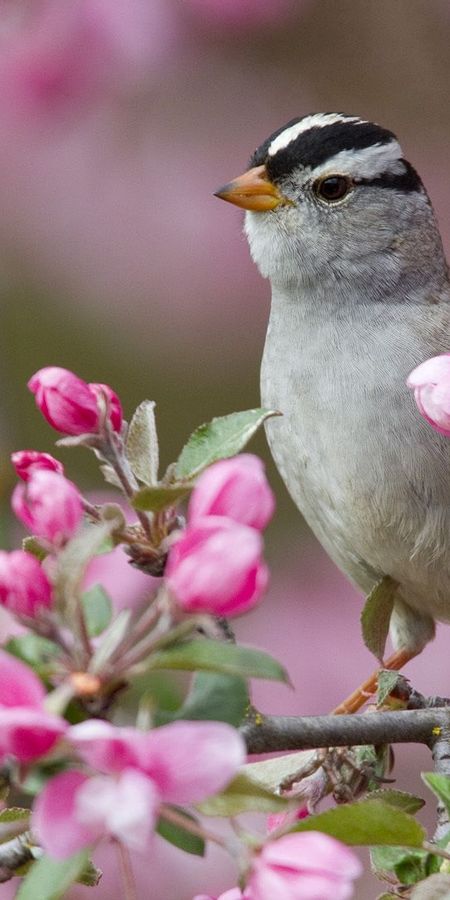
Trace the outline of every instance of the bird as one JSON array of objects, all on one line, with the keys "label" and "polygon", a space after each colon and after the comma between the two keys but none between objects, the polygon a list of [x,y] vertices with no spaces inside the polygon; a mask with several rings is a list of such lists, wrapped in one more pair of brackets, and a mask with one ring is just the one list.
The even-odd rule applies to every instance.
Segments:
[{"label": "bird", "polygon": [[[365,595],[386,576],[397,586],[389,629],[395,652],[385,665],[396,669],[420,652],[435,635],[435,621],[450,622],[450,440],[433,430],[422,418],[406,385],[407,376],[420,362],[450,350],[450,288],[449,275],[436,216],[420,176],[406,158],[394,133],[378,124],[346,113],[315,113],[293,119],[272,133],[254,152],[244,173],[218,190],[215,195],[246,210],[244,228],[252,257],[263,277],[271,283],[272,300],[261,370],[262,406],[281,411],[282,417],[266,422],[268,442],[277,467],[292,498],[331,559]],[[356,711],[376,684],[376,672],[336,712]]]}]

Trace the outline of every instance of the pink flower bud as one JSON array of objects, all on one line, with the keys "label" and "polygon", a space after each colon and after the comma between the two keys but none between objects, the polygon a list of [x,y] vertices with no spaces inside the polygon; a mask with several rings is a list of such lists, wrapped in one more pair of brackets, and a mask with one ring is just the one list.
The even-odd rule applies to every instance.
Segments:
[{"label": "pink flower bud", "polygon": [[62,463],[49,454],[42,452],[31,450],[25,451],[16,451],[11,456],[11,460],[17,475],[24,481],[28,481],[31,472],[35,468],[52,470],[62,475],[65,472]]},{"label": "pink flower bud", "polygon": [[32,618],[36,616],[40,608],[49,608],[52,604],[52,588],[42,567],[37,559],[31,554],[21,550],[17,550],[9,553],[0,550],[0,604],[4,605],[8,610],[17,615]]},{"label": "pink flower bud", "polygon": [[263,463],[258,457],[251,454],[241,454],[233,458],[220,461],[209,467],[198,479],[189,504],[189,518],[192,523],[202,516],[224,516],[262,531],[268,523],[273,514],[275,502],[273,494],[266,480]]},{"label": "pink flower bud", "polygon": [[79,525],[83,514],[82,504],[78,490],[74,484],[63,476],[54,471],[43,469],[33,469],[26,484],[18,484],[13,492],[11,502],[14,513],[33,534],[47,541],[54,547],[59,547],[72,537]]},{"label": "pink flower bud", "polygon": [[122,416],[120,401],[116,394],[107,385],[89,384],[70,371],[59,367],[46,367],[34,374],[28,383],[29,388],[35,396],[36,404],[51,426],[57,430],[70,435],[78,435],[98,432],[101,420],[101,407],[98,400],[100,389],[105,394],[109,409],[109,416],[113,429],[117,431],[121,428]]},{"label": "pink flower bud", "polygon": [[287,834],[275,841],[269,841],[254,859],[247,888],[250,897],[256,900],[327,900],[346,900],[353,895],[352,882],[362,874],[362,865],[354,853],[348,847],[325,834],[312,831],[308,832]]},{"label": "pink flower bud", "polygon": [[29,763],[46,754],[66,731],[67,723],[60,717],[47,713],[43,705],[46,693],[42,684],[30,667],[3,651],[0,651],[0,763],[12,755],[22,763]]},{"label": "pink flower bud", "polygon": [[101,383],[89,383],[88,386],[92,393],[98,398],[105,397],[108,405],[108,412],[111,425],[114,431],[118,432],[121,430],[123,415],[121,403],[119,398],[112,389],[108,385]]},{"label": "pink flower bud", "polygon": [[217,516],[207,516],[188,526],[179,539],[170,549],[166,571],[167,583],[179,606],[187,613],[202,612],[218,615],[236,615],[247,611],[257,603],[268,582],[268,570],[262,558],[263,544],[260,534],[254,529]]},{"label": "pink flower bud", "polygon": [[416,403],[422,416],[431,424],[436,431],[448,437],[450,436],[450,354],[445,354],[431,358],[418,366],[412,371],[407,380],[407,385],[413,390]]}]

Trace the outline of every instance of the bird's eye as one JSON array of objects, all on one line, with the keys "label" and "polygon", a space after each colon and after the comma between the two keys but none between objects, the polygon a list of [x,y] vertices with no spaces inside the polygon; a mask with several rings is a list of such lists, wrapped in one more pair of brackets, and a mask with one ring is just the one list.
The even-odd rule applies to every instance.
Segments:
[{"label": "bird's eye", "polygon": [[351,183],[350,179],[344,176],[334,175],[336,176],[329,176],[319,180],[315,183],[314,188],[317,196],[328,203],[334,203],[344,198],[351,188]]}]

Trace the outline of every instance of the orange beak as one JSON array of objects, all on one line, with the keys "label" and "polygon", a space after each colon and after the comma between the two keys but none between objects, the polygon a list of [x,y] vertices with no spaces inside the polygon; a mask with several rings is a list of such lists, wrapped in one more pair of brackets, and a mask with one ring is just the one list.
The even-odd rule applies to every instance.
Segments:
[{"label": "orange beak", "polygon": [[293,203],[289,199],[282,195],[276,186],[268,179],[265,165],[252,168],[217,191],[214,195],[247,210],[258,211],[266,211],[273,210],[281,205],[287,205]]}]

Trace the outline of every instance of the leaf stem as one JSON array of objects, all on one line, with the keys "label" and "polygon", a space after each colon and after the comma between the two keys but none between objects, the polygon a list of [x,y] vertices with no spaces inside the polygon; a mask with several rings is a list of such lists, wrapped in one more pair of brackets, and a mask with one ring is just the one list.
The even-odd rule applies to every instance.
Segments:
[{"label": "leaf stem", "polygon": [[178,811],[170,807],[163,805],[160,809],[160,813],[161,817],[175,825],[177,825],[194,835],[204,840],[209,840],[220,846],[228,852],[231,852],[229,843],[219,835],[206,829]]}]

